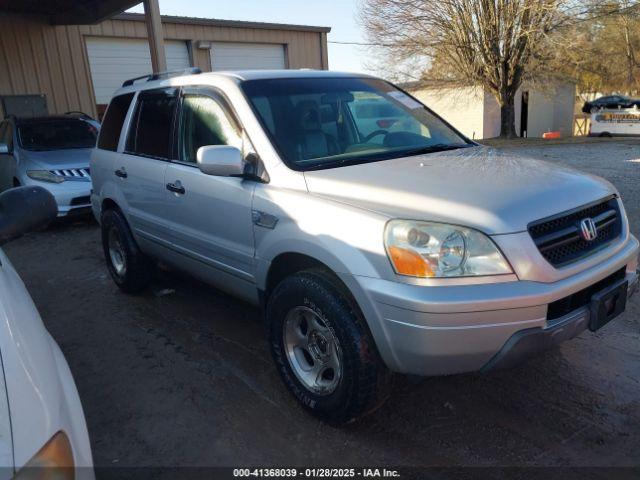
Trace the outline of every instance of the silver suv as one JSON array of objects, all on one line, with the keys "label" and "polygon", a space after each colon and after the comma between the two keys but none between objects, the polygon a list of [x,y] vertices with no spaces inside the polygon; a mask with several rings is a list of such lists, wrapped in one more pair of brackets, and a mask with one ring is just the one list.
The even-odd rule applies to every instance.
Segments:
[{"label": "silver suv", "polygon": [[[631,235],[623,205],[615,188],[603,179],[539,161],[502,154],[469,141],[414,98],[389,83],[373,77],[317,71],[250,71],[153,77],[125,83],[110,103],[91,162],[93,212],[101,224],[104,253],[111,276],[124,292],[139,292],[149,284],[155,260],[181,269],[217,287],[264,308],[271,351],[283,381],[304,407],[328,422],[347,422],[379,406],[390,390],[392,372],[420,375],[441,375],[505,367],[589,329],[594,332],[623,311],[628,297],[638,286],[638,241]],[[378,129],[363,132],[358,105],[386,105]]]}]

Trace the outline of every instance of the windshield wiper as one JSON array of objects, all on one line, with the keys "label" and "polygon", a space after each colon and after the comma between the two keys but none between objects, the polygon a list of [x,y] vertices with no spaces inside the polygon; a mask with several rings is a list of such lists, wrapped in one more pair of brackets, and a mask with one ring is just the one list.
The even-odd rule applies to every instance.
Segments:
[{"label": "windshield wiper", "polygon": [[344,158],[343,158],[326,161],[320,161],[310,165],[304,170],[316,170],[346,166],[354,164],[359,164],[373,162],[381,160],[384,160],[395,157],[396,152],[388,151],[380,151],[370,155]]},{"label": "windshield wiper", "polygon": [[326,161],[321,161],[305,166],[305,171],[319,170],[324,169],[333,168],[355,164],[368,163],[377,161],[404,157],[408,156],[424,154],[470,147],[475,146],[472,144],[462,144],[458,145],[450,144],[434,144],[406,151],[398,150],[380,151],[370,155],[358,157],[343,158]]},{"label": "windshield wiper", "polygon": [[403,155],[408,156],[418,155],[453,150],[463,148],[467,148],[473,146],[472,144],[433,144],[406,151],[407,152],[402,152]]}]

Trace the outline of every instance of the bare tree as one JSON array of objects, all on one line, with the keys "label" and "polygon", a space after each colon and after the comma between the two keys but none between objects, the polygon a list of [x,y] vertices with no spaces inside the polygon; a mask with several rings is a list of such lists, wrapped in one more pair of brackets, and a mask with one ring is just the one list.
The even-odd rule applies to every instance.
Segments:
[{"label": "bare tree", "polygon": [[551,33],[584,14],[582,2],[566,0],[361,0],[360,10],[362,23],[371,42],[383,44],[396,62],[401,64],[403,60],[417,56],[425,59],[426,78],[443,80],[451,84],[468,85],[480,85],[493,94],[500,105],[501,115],[501,137],[515,137],[515,94],[526,78],[548,70],[548,60],[556,56],[557,39],[553,39]]},{"label": "bare tree", "polygon": [[[598,59],[605,68],[602,80],[603,85],[610,90],[623,90],[630,93],[638,90],[640,81],[640,5],[630,0],[610,0],[602,4],[597,5],[595,12],[601,14],[591,23],[594,34],[592,45],[600,54]],[[613,11],[614,15],[609,14]]]},{"label": "bare tree", "polygon": [[640,92],[640,2],[629,0],[588,0],[589,16],[579,23],[573,25],[563,31],[564,37],[571,40],[570,47],[558,51],[555,59],[548,64],[556,71],[561,72],[577,80],[579,88],[585,99],[592,99],[593,93],[624,93],[634,96]]}]

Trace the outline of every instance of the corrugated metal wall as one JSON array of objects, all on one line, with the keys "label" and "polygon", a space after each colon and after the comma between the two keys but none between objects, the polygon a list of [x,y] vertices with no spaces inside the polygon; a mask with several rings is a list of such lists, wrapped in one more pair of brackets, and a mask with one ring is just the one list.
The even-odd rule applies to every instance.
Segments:
[{"label": "corrugated metal wall", "polygon": [[[47,98],[50,113],[62,113],[72,110],[80,110],[95,116],[97,114],[85,43],[84,36],[101,36],[135,38],[146,38],[146,25],[139,19],[111,19],[96,25],[66,26],[51,26],[43,19],[18,15],[0,14],[0,95],[38,94],[44,93]],[[190,41],[194,47],[192,51],[194,65],[206,71],[210,70],[209,51],[195,48],[197,40],[265,43],[285,44],[288,68],[307,68],[324,69],[328,68],[326,36],[325,32],[283,30],[275,29],[215,26],[200,24],[163,22],[165,39]]]},{"label": "corrugated metal wall", "polygon": [[50,113],[63,113],[70,110],[80,110],[95,115],[95,107],[84,45],[78,27],[72,26],[64,26],[52,27],[42,20],[14,15],[0,15],[0,95],[36,94],[41,93],[46,95]]}]

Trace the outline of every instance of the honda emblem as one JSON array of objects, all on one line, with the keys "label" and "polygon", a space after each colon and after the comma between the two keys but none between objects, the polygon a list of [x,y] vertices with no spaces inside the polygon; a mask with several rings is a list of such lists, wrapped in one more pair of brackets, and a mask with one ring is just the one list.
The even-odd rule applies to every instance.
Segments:
[{"label": "honda emblem", "polygon": [[580,226],[581,234],[584,240],[589,242],[594,240],[597,238],[598,234],[597,226],[596,225],[592,218],[586,218],[580,221]]}]

